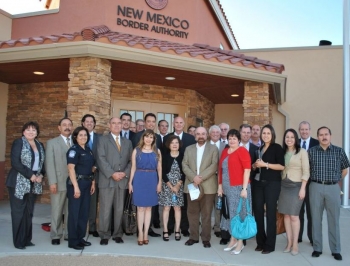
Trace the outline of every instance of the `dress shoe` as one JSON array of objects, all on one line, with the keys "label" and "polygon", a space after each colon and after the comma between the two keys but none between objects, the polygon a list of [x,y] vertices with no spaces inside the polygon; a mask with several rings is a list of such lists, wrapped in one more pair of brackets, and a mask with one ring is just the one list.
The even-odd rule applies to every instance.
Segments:
[{"label": "dress shoe", "polygon": [[297,251],[291,251],[291,253],[290,251],[291,255],[295,256],[299,254],[299,252]]},{"label": "dress shoe", "polygon": [[338,261],[342,260],[342,257],[340,253],[332,253],[332,257],[333,256],[335,260],[340,260]]},{"label": "dress shoe", "polygon": [[52,239],[51,243],[52,241],[52,245],[60,245],[60,239]]},{"label": "dress shoe", "polygon": [[191,246],[196,243],[199,243],[198,239],[197,241],[195,240],[190,239],[186,241],[185,244],[187,246]]},{"label": "dress shoe", "polygon": [[100,244],[101,245],[108,245],[108,239],[101,239]]},{"label": "dress shoe", "polygon": [[67,247],[75,249],[76,250],[83,250],[84,248],[84,246],[79,244],[77,245],[70,245]]},{"label": "dress shoe", "polygon": [[244,245],[242,245],[241,249],[237,250],[234,250],[230,253],[233,255],[239,255],[242,251],[244,249]]},{"label": "dress shoe", "polygon": [[143,240],[143,244],[146,245],[150,244],[149,243],[149,240]]},{"label": "dress shoe", "polygon": [[208,241],[203,241],[202,244],[203,242],[203,247],[206,248],[210,248],[211,246],[210,242]]},{"label": "dress shoe", "polygon": [[226,244],[230,241],[227,239],[222,238],[220,241],[220,245],[228,245]]},{"label": "dress shoe", "polygon": [[35,246],[35,244],[31,242],[30,242],[25,245],[26,247]]},{"label": "dress shoe", "polygon": [[313,251],[312,253],[312,257],[319,257],[322,253],[323,252]]},{"label": "dress shoe", "polygon": [[190,234],[188,230],[182,230],[181,232],[184,237],[189,237],[190,235]]},{"label": "dress shoe", "polygon": [[260,253],[265,254],[269,254],[273,251],[264,250]]},{"label": "dress shoe", "polygon": [[238,243],[237,241],[235,244],[229,247],[224,248],[224,251],[230,251],[236,247]]},{"label": "dress shoe", "polygon": [[282,252],[285,253],[290,253],[291,252],[291,248],[287,248]]},{"label": "dress shoe", "polygon": [[15,245],[15,248],[23,250],[23,249],[27,249],[26,248],[21,246],[17,246],[17,248]]},{"label": "dress shoe", "polygon": [[116,237],[115,240],[116,243],[124,243],[123,239],[120,237]]},{"label": "dress shoe", "polygon": [[155,223],[154,222],[153,227],[159,229],[160,228],[160,224],[159,223]]},{"label": "dress shoe", "polygon": [[83,239],[82,239],[80,244],[83,246],[91,246],[91,242],[86,241]]},{"label": "dress shoe", "polygon": [[215,236],[220,238],[221,236],[221,232],[214,232]]},{"label": "dress shoe", "polygon": [[263,248],[261,246],[257,246],[255,249],[255,251],[259,252],[263,251]]},{"label": "dress shoe", "polygon": [[152,237],[160,237],[161,235],[157,233],[156,233],[150,228],[148,232],[148,235]]},{"label": "dress shoe", "polygon": [[89,234],[93,235],[93,237],[99,237],[99,233],[96,231],[89,231]]},{"label": "dress shoe", "polygon": [[[169,233],[167,232],[163,232],[163,241],[169,241]],[[168,236],[165,236],[166,235]]]},{"label": "dress shoe", "polygon": [[143,245],[143,241],[137,241],[139,246],[142,246]]}]

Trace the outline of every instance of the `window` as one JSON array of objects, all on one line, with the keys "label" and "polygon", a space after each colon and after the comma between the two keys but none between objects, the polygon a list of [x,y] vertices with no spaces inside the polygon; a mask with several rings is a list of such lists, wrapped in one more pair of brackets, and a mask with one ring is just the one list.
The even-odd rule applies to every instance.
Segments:
[{"label": "window", "polygon": [[138,119],[144,119],[144,113],[143,111],[131,110],[122,110],[121,108],[120,113],[121,116],[124,113],[129,113],[132,117],[131,121],[132,120],[134,122]]},{"label": "window", "polygon": [[167,121],[169,125],[168,129],[168,133],[172,132],[173,130],[173,126],[172,128],[174,119],[175,118],[179,115],[178,114],[164,113],[159,113],[158,111],[157,116],[157,125],[160,120],[165,120]]}]

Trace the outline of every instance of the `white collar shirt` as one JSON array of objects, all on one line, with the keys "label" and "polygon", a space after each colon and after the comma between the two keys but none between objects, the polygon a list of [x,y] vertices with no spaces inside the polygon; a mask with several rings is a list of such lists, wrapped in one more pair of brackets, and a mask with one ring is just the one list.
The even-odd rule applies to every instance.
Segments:
[{"label": "white collar shirt", "polygon": [[183,131],[179,134],[178,135],[175,131],[174,134],[174,135],[179,137],[181,141],[183,136]]},{"label": "white collar shirt", "polygon": [[306,143],[306,149],[308,152],[310,143],[311,136],[309,136],[306,140],[302,139],[301,137],[300,142],[300,147],[302,147],[305,140]]},{"label": "white collar shirt", "polygon": [[249,152],[250,144],[249,142],[245,144],[244,145],[241,141],[239,145],[239,146],[243,147],[242,146],[247,149],[248,153]]},{"label": "white collar shirt", "polygon": [[216,145],[216,146],[220,151],[220,141],[215,142],[215,144],[211,139],[210,144],[215,145]]},{"label": "white collar shirt", "polygon": [[204,145],[200,146],[199,146],[197,142],[196,146],[197,150],[197,175],[200,175],[200,167],[202,159],[204,152],[204,148],[205,150],[206,142]]}]

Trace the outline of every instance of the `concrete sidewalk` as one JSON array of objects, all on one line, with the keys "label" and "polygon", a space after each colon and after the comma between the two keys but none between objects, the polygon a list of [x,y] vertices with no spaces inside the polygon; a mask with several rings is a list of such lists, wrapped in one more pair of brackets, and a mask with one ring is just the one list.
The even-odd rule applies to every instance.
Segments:
[{"label": "concrete sidewalk", "polygon": [[[34,247],[28,247],[24,250],[15,249],[12,242],[12,233],[9,201],[0,201],[0,265],[37,265],[82,265],[87,266],[92,265],[96,266],[121,265],[188,265],[192,264],[203,265],[257,265],[262,266],[279,265],[317,266],[342,265],[350,265],[350,209],[341,209],[341,217],[340,224],[343,261],[336,261],[331,255],[328,244],[327,224],[325,214],[323,220],[323,236],[324,242],[323,254],[318,258],[311,258],[312,248],[305,234],[302,242],[299,246],[300,255],[294,256],[282,252],[287,244],[285,234],[277,236],[276,251],[268,255],[263,255],[259,252],[254,251],[256,244],[255,239],[248,240],[247,245],[240,255],[232,255],[228,252],[223,251],[224,246],[219,244],[219,239],[213,233],[211,243],[213,247],[205,249],[201,243],[189,247],[184,245],[188,238],[182,237],[181,241],[175,241],[174,234],[170,236],[170,242],[164,242],[161,237],[153,238],[149,236],[150,242],[148,246],[138,246],[136,236],[123,236],[125,244],[117,244],[111,239],[106,247],[99,244],[100,239],[88,236],[92,246],[88,247],[82,252],[68,248],[68,243],[61,238],[61,245],[57,246],[51,245],[50,233],[41,230],[41,223],[50,222],[51,205],[36,203],[33,224],[33,239]],[[157,233],[162,233],[162,229],[155,229]]]}]

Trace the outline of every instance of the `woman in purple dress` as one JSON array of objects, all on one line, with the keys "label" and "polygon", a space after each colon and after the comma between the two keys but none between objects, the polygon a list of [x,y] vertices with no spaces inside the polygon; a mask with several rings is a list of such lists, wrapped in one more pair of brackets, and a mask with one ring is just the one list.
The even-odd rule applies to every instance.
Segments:
[{"label": "woman in purple dress", "polygon": [[149,244],[148,235],[148,230],[150,226],[152,206],[158,205],[158,195],[161,191],[162,177],[162,169],[161,154],[156,145],[156,134],[151,130],[145,130],[141,137],[141,139],[137,146],[132,153],[132,165],[129,183],[129,193],[133,193],[133,203],[137,208],[138,238],[138,245]]}]

